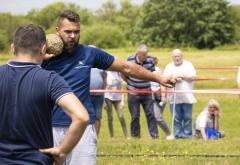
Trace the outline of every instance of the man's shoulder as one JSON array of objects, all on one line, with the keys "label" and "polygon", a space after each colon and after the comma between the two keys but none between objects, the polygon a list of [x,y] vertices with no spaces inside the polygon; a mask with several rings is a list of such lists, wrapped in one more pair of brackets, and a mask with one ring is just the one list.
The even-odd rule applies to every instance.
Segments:
[{"label": "man's shoulder", "polygon": [[36,72],[37,76],[43,77],[47,78],[45,77],[49,77],[53,75],[58,76],[58,74],[56,72],[44,69],[45,68],[37,68]]},{"label": "man's shoulder", "polygon": [[175,66],[173,62],[171,62],[167,64],[165,68],[166,70],[166,68],[170,68]]},{"label": "man's shoulder", "polygon": [[193,65],[192,62],[191,62],[187,60],[183,60],[183,64],[188,65]]},{"label": "man's shoulder", "polygon": [[127,59],[127,61],[135,61],[136,55],[134,54],[132,55],[130,55]]},{"label": "man's shoulder", "polygon": [[154,58],[151,56],[147,56],[144,62],[146,63],[150,63],[154,64]]},{"label": "man's shoulder", "polygon": [[0,65],[0,69],[5,69],[7,65],[8,64],[3,64],[5,65]]}]

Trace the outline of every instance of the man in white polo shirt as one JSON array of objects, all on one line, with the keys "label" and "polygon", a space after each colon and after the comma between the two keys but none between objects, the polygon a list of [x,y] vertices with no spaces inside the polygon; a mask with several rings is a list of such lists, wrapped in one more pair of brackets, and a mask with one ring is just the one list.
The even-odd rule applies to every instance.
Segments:
[{"label": "man in white polo shirt", "polygon": [[[181,138],[192,138],[192,108],[194,103],[196,103],[196,99],[192,93],[177,93],[174,101],[174,94],[169,94],[168,99],[168,100],[170,104],[170,108],[173,115],[173,106],[175,103],[174,127],[174,134],[176,139]],[[163,76],[168,76],[177,77],[177,82],[175,88],[176,91],[181,90],[193,90],[195,77],[196,77],[196,71],[194,67],[191,62],[182,59],[182,52],[180,49],[176,49],[172,51],[172,56],[173,62],[168,64],[165,69],[164,72]]]}]

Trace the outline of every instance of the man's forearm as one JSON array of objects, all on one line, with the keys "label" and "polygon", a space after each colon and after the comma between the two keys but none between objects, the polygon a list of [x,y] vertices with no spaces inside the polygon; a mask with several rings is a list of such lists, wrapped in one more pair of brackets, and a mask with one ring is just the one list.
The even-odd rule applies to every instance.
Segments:
[{"label": "man's forearm", "polygon": [[186,81],[190,82],[194,81],[196,77],[194,76],[183,76],[182,79]]},{"label": "man's forearm", "polygon": [[161,76],[154,74],[148,70],[134,63],[130,62],[125,62],[115,59],[113,63],[110,67],[109,70],[117,71],[122,73],[123,74],[128,77],[129,76],[139,79],[143,80],[156,82],[161,84],[167,87],[168,87],[172,88],[176,81],[175,79],[165,78]]},{"label": "man's forearm", "polygon": [[65,153],[69,153],[74,147],[78,142],[80,138],[81,138],[87,126],[87,124],[86,122],[82,122],[76,119],[77,120],[73,120],[69,128],[67,133],[59,147],[62,152]]},{"label": "man's forearm", "polygon": [[82,136],[84,131],[88,124],[89,118],[89,116],[85,108],[84,107],[75,95],[71,94],[70,94],[63,97],[59,100],[58,105],[62,107],[64,110],[70,117],[72,121],[67,133],[59,147],[61,151],[62,152],[67,154],[68,153],[72,150]]},{"label": "man's forearm", "polygon": [[130,76],[135,78],[149,81],[160,82],[161,80],[161,76],[159,76],[146,69],[145,68],[131,62],[126,62],[125,65],[126,65],[122,71],[122,73],[126,76]]}]

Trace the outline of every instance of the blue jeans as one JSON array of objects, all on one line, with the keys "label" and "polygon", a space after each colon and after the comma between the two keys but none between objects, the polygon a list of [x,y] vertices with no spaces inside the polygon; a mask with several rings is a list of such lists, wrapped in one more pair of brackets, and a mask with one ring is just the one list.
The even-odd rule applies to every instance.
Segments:
[{"label": "blue jeans", "polygon": [[140,138],[140,105],[142,105],[145,113],[146,119],[147,117],[147,122],[150,136],[153,138],[158,138],[158,132],[156,120],[154,116],[153,107],[153,103],[152,96],[151,94],[141,95],[134,95],[128,94],[128,105],[131,116],[131,136],[133,137]]},{"label": "blue jeans", "polygon": [[[174,132],[175,138],[192,138],[192,109],[193,105],[192,104],[182,103],[180,104],[176,104],[175,107],[174,125]],[[170,104],[170,107],[172,115],[173,115],[173,104]]]}]

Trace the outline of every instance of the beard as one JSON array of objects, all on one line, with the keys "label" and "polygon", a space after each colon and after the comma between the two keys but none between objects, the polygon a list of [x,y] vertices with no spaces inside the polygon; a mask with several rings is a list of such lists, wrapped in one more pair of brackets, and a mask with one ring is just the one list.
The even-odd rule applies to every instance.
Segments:
[{"label": "beard", "polygon": [[79,38],[78,37],[77,41],[71,40],[73,41],[63,41],[64,45],[63,52],[70,53],[71,53],[76,49],[79,42]]}]

